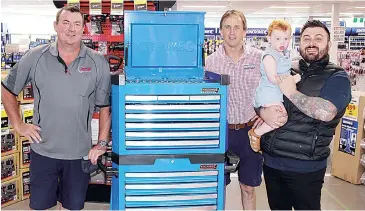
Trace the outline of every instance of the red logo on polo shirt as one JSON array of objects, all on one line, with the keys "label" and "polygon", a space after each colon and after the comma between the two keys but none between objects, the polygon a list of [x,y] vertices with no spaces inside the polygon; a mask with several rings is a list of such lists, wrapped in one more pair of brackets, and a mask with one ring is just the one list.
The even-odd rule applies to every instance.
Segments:
[{"label": "red logo on polo shirt", "polygon": [[81,73],[87,73],[91,72],[91,69],[93,68],[89,67],[85,67],[79,66],[78,71]]}]

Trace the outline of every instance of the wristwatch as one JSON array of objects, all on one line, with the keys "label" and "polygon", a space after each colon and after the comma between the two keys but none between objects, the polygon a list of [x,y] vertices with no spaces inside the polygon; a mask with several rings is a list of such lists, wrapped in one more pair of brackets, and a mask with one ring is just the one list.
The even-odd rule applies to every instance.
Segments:
[{"label": "wristwatch", "polygon": [[108,143],[108,141],[104,140],[99,140],[97,144],[102,147],[107,147]]}]

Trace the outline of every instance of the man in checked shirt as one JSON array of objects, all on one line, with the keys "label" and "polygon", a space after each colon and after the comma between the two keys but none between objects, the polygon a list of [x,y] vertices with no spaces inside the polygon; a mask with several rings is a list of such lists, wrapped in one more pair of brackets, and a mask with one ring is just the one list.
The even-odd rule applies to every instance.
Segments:
[{"label": "man in checked shirt", "polygon": [[[228,121],[229,125],[228,140],[228,148],[240,157],[240,162],[238,170],[238,175],[241,191],[241,196],[243,209],[250,210],[256,209],[256,202],[255,187],[259,187],[262,181],[261,177],[262,173],[262,154],[256,153],[251,149],[248,136],[248,131],[256,124],[262,123],[258,121],[253,106],[254,93],[261,77],[259,70],[262,52],[259,50],[245,45],[244,40],[247,30],[246,20],[244,14],[235,10],[228,10],[222,17],[220,23],[220,29],[224,42],[217,50],[206,59],[206,63],[205,70],[221,74],[226,74],[230,76],[229,94],[228,101]],[[230,175],[226,174],[226,185],[230,184]]]}]

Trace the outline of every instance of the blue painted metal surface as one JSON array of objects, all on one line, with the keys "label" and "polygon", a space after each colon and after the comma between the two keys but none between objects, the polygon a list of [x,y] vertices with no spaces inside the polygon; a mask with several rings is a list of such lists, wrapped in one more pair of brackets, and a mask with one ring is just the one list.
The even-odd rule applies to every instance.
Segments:
[{"label": "blue painted metal surface", "polygon": [[[204,72],[203,52],[204,34],[204,13],[192,12],[151,12],[125,11],[125,77],[119,76],[118,82],[114,82],[112,86],[112,134],[113,168],[118,170],[118,177],[113,176],[112,183],[111,210],[118,210],[141,209],[139,210],[177,208],[219,210],[224,209],[225,188],[224,175],[224,154],[227,149],[227,92],[228,78],[214,73]],[[223,157],[218,161],[212,161],[206,160],[215,156]]]},{"label": "blue painted metal surface", "polygon": [[202,67],[203,59],[202,57],[204,44],[204,13],[200,12],[152,12],[154,13],[139,11],[125,11],[125,55],[127,55],[125,64],[125,70],[127,79],[155,79],[159,80],[163,78],[168,79],[203,79]]}]

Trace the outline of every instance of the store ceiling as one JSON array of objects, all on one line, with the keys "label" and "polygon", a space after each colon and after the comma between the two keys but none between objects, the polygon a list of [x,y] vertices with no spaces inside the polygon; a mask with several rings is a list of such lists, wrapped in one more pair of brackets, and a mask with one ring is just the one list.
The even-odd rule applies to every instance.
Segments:
[{"label": "store ceiling", "polygon": [[[294,0],[283,0],[279,1],[275,0],[259,0],[255,1],[249,0],[232,0],[228,1],[222,0],[177,0],[177,6],[178,10],[191,11],[207,11],[206,18],[220,18],[225,11],[229,9],[236,9],[242,11],[247,17],[260,18],[292,17],[307,18],[310,16],[317,17],[331,17],[332,4],[335,3],[340,5],[340,17],[365,17],[365,0],[359,0],[343,1],[339,0],[324,0],[320,1],[316,0],[308,0],[304,1]],[[52,0],[1,0],[2,11],[15,10],[22,8],[30,9],[34,11],[26,11],[29,13],[34,12],[36,13],[43,10],[54,9]]]},{"label": "store ceiling", "polygon": [[277,17],[298,17],[298,18],[311,16],[318,17],[330,17],[332,10],[332,4],[339,4],[340,8],[340,17],[365,17],[365,1],[339,1],[333,0],[329,1],[324,0],[320,1],[309,0],[303,1],[283,1],[263,0],[252,1],[242,0],[220,1],[198,0],[199,1],[185,0],[178,0],[177,5],[179,10],[192,11],[206,11],[207,13],[206,17],[214,18],[215,17],[221,17],[226,10],[235,9],[242,11],[247,17],[268,17],[272,18]]}]

